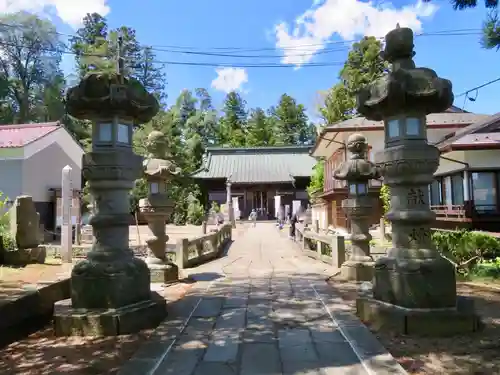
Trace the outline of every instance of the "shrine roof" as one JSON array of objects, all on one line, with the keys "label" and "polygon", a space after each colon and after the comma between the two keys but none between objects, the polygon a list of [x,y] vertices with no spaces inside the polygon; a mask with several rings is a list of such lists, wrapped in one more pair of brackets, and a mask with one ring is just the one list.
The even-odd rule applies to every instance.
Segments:
[{"label": "shrine roof", "polygon": [[311,177],[313,168],[317,160],[309,155],[310,146],[275,146],[273,147],[233,148],[207,148],[202,167],[191,176],[196,179],[229,179],[233,183],[290,183],[297,177]]}]

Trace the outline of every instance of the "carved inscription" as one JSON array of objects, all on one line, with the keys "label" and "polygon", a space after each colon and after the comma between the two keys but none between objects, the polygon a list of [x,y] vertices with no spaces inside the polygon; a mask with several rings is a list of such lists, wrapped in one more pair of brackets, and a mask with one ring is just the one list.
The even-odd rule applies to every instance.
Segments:
[{"label": "carved inscription", "polygon": [[430,230],[427,228],[419,227],[421,228],[412,228],[412,229],[409,234],[409,242],[411,246],[422,245],[426,243],[430,240],[431,235],[430,234]]},{"label": "carved inscription", "polygon": [[422,205],[426,204],[425,203],[425,199],[424,192],[419,188],[410,188],[407,197],[407,201],[409,206]]}]

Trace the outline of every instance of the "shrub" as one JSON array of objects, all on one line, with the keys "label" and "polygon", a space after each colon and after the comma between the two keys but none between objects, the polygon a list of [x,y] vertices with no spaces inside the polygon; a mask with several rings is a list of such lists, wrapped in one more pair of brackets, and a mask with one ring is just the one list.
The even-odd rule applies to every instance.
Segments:
[{"label": "shrub", "polygon": [[464,230],[456,231],[438,231],[433,232],[432,239],[438,251],[456,267],[458,273],[465,275],[469,274],[476,264],[489,260],[493,260],[500,256],[500,241],[496,238],[488,234]]},{"label": "shrub", "polygon": [[189,224],[196,225],[201,225],[205,217],[205,212],[203,207],[200,203],[198,199],[197,200],[194,196],[190,196],[189,198],[189,202],[187,210],[187,221]]},{"label": "shrub", "polygon": [[211,204],[211,206],[210,211],[215,213],[219,213],[220,211],[220,207],[216,201],[212,201]]},{"label": "shrub", "polygon": [[471,271],[473,275],[478,277],[493,278],[500,278],[500,257],[490,260],[485,260],[481,261],[475,265]]},{"label": "shrub", "polygon": [[387,213],[390,209],[390,200],[391,196],[390,193],[390,189],[388,185],[384,184],[383,184],[380,190],[380,198],[382,201],[384,214],[388,214]]},{"label": "shrub", "polygon": [[0,191],[0,236],[2,237],[3,247],[6,250],[12,250],[16,248],[16,243],[15,238],[11,235],[10,230],[10,220],[8,208],[8,198]]}]

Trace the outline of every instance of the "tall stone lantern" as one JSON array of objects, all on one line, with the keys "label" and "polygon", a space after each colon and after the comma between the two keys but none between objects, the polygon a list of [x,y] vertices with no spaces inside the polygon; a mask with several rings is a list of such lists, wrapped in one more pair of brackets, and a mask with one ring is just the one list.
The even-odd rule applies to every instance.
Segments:
[{"label": "tall stone lantern", "polygon": [[66,111],[75,118],[92,120],[92,150],[83,156],[83,175],[89,182],[89,188],[97,209],[90,222],[93,228],[94,240],[93,245],[86,258],[74,266],[71,276],[71,299],[55,303],[54,316],[56,335],[109,335],[126,334],[153,327],[160,323],[166,315],[166,304],[164,298],[150,290],[150,273],[145,261],[135,257],[129,246],[129,226],[130,222],[129,191],[142,173],[142,158],[132,151],[133,124],[148,122],[159,110],[158,102],[139,82],[125,78],[120,72],[113,74],[89,74],[76,86],[69,89],[66,99]]},{"label": "tall stone lantern", "polygon": [[166,247],[169,237],[166,233],[165,225],[167,220],[172,213],[174,205],[172,201],[168,198],[167,189],[168,182],[176,175],[180,174],[181,170],[176,166],[174,162],[167,160],[167,143],[164,134],[158,131],[153,131],[148,136],[146,147],[149,154],[143,163],[144,169],[144,173],[148,186],[148,195],[146,199],[142,199],[139,204],[141,213],[143,214],[154,237],[146,241],[148,246],[148,257],[146,261],[150,269],[152,282],[163,282],[168,283],[178,279],[178,269],[176,265],[169,261],[166,251]]},{"label": "tall stone lantern", "polygon": [[357,303],[358,313],[363,320],[372,322],[379,326],[387,326],[405,333],[440,335],[474,330],[478,327],[471,300],[457,296],[454,266],[440,255],[431,241],[431,227],[436,215],[430,210],[428,188],[439,165],[440,150],[427,142],[426,114],[440,113],[451,106],[454,98],[451,81],[439,77],[430,68],[416,68],[413,58],[413,31],[407,28],[398,27],[387,34],[383,58],[392,65],[391,72],[360,92],[357,99],[358,111],[369,120],[384,121],[385,149],[376,156],[381,168],[384,181],[389,187],[391,193],[390,210],[385,217],[392,223],[392,247],[385,257],[378,259],[375,264],[373,284],[373,298],[360,298]]},{"label": "tall stone lantern", "polygon": [[349,136],[347,143],[347,149],[351,154],[350,159],[342,163],[340,167],[334,171],[334,179],[347,181],[348,191],[348,198],[342,201],[342,208],[351,222],[351,236],[352,252],[349,260],[343,263],[341,267],[341,276],[349,280],[364,281],[371,281],[373,277],[373,269],[374,263],[370,253],[370,240],[373,238],[369,232],[369,224],[368,220],[371,212],[378,203],[374,197],[370,197],[368,189],[370,180],[380,178],[380,173],[377,167],[371,162],[366,159],[368,145],[365,138],[362,134],[356,133]]}]

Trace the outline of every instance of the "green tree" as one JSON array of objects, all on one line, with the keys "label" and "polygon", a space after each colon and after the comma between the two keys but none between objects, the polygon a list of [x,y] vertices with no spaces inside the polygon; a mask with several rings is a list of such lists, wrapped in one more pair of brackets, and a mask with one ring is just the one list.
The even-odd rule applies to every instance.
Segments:
[{"label": "green tree", "polygon": [[310,125],[305,111],[305,107],[301,104],[297,104],[296,100],[287,94],[283,94],[280,98],[278,105],[275,107],[271,107],[270,112],[275,119],[275,127],[276,143],[283,145],[297,145],[303,143],[305,134],[308,134],[308,129]]},{"label": "green tree", "polygon": [[90,14],[87,14],[83,19],[83,26],[77,30],[76,35],[70,39],[70,43],[71,49],[75,55],[76,67],[77,72],[80,78],[83,78],[88,71],[88,67],[82,63],[81,59],[83,55],[89,52],[87,47],[94,45],[99,44],[106,40],[108,36],[108,27],[106,18],[97,13]]},{"label": "green tree", "polygon": [[244,146],[246,142],[245,136],[246,136],[247,115],[246,108],[246,103],[237,92],[229,92],[225,99],[222,112],[224,113],[220,121],[220,125],[221,131],[219,143],[227,146],[236,147]]},{"label": "green tree", "polygon": [[324,102],[319,111],[326,124],[331,124],[351,118],[356,115],[356,95],[359,89],[371,83],[382,76],[387,70],[387,64],[380,55],[382,47],[381,42],[374,37],[365,37],[360,42],[354,43],[348,55],[348,58],[340,72],[339,77],[340,82],[334,85],[324,96]]},{"label": "green tree", "polygon": [[56,85],[61,76],[60,65],[62,43],[59,39],[55,26],[50,22],[25,12],[0,16],[0,38],[2,42],[2,53],[0,57],[0,75],[2,79],[2,84],[7,91],[6,100],[7,113],[10,113],[12,120],[18,123],[24,123],[37,120],[35,108],[42,104],[49,105],[47,99],[55,92],[49,93]]},{"label": "green tree", "polygon": [[156,56],[151,47],[145,47],[142,51],[138,53],[138,64],[135,69],[133,76],[145,87],[147,91],[153,94],[158,100],[162,106],[165,106],[167,97],[165,90],[166,84],[166,76],[163,65],[156,62]]},{"label": "green tree", "polygon": [[[495,48],[498,50],[500,47],[500,21],[498,11],[498,0],[484,0],[484,4],[487,9],[487,17],[483,24],[483,31],[481,41],[481,43],[484,48],[491,49]],[[455,10],[464,10],[477,7],[479,2],[476,0],[451,0],[452,5]],[[430,2],[433,0],[422,0],[425,2]]]},{"label": "green tree", "polygon": [[307,190],[309,197],[311,197],[316,193],[322,191],[323,191],[324,183],[324,160],[320,160],[313,168],[313,172],[311,177],[311,181],[306,190]]},{"label": "green tree", "polygon": [[248,121],[246,146],[269,146],[274,144],[274,137],[272,125],[273,125],[268,119],[264,110],[260,108],[250,110],[250,115]]}]

